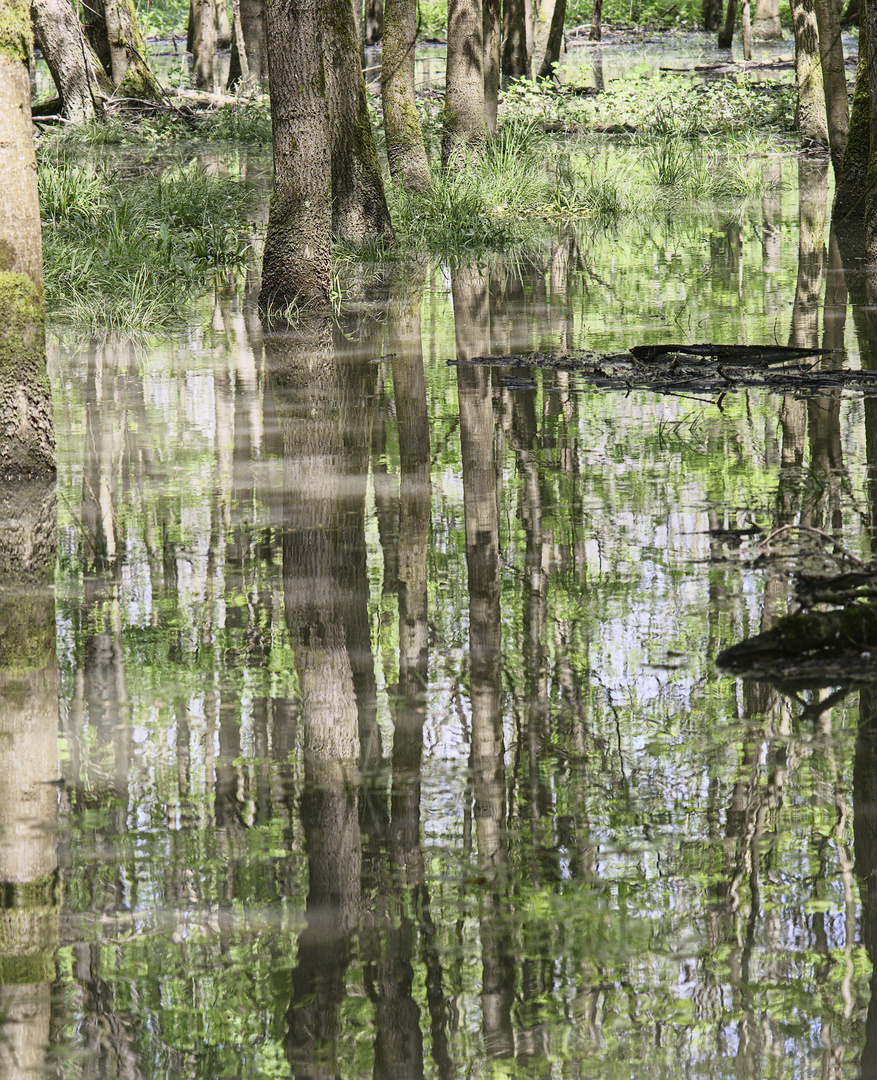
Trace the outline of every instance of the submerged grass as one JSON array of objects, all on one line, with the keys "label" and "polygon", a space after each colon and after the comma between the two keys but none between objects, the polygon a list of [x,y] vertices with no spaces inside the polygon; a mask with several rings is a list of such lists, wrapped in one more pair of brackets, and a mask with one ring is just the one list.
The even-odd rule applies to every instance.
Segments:
[{"label": "submerged grass", "polygon": [[137,177],[120,178],[97,166],[76,167],[64,159],[58,161],[42,159],[39,171],[47,308],[56,319],[117,329],[152,326],[177,320],[189,306],[190,295],[218,275],[240,270],[251,258],[254,193],[234,178],[211,175],[196,160],[178,161]]}]

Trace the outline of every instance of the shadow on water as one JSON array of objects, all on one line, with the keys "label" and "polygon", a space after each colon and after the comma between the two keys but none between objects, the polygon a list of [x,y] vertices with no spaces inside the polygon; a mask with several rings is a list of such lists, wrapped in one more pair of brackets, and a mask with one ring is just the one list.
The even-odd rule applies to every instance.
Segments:
[{"label": "shadow on water", "polygon": [[3,547],[2,844],[5,931],[0,951],[3,1076],[124,1077],[585,1077],[877,1075],[874,1026],[875,707],[870,665],[805,686],[732,677],[714,663],[722,649],[771,629],[796,605],[795,575],[837,572],[840,549],[867,560],[873,547],[876,447],[872,396],[841,386],[805,393],[749,388],[717,395],[596,390],[572,370],[475,364],[475,357],[627,346],[676,339],[827,346],[821,365],[872,366],[867,283],[826,223],[826,168],[801,161],[800,201],[770,194],[747,214],[633,223],[637,243],[568,232],[540,262],[388,273],[343,317],[263,329],[253,313],[257,282],[238,292],[221,285],[185,331],[159,341],[54,341],[59,489],[6,509]]}]

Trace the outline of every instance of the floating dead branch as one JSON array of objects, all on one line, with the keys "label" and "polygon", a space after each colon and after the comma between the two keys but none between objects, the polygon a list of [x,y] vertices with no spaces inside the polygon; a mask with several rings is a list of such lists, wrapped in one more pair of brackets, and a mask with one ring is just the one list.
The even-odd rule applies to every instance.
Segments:
[{"label": "floating dead branch", "polygon": [[449,360],[448,364],[473,364],[493,366],[514,374],[514,381],[520,380],[526,370],[555,370],[576,373],[583,382],[595,389],[613,389],[626,392],[635,389],[647,389],[659,393],[708,395],[718,395],[717,405],[727,391],[759,387],[780,393],[817,394],[839,389],[858,390],[865,393],[877,391],[877,370],[850,370],[835,366],[822,366],[820,362],[832,354],[827,350],[774,346],[682,345],[673,343],[664,345],[635,346],[625,353],[601,354],[590,352],[570,352],[557,355],[540,352],[495,356],[478,356],[464,360]]}]

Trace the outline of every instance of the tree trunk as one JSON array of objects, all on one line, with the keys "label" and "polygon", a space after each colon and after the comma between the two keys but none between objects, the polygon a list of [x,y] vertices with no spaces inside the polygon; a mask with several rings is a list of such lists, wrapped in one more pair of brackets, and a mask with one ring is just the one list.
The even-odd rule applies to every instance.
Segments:
[{"label": "tree trunk", "polygon": [[85,33],[113,86],[117,96],[134,98],[140,101],[161,101],[164,95],[146,59],[146,46],[138,25],[132,0],[94,0],[83,7],[83,22]]},{"label": "tree trunk", "polygon": [[367,0],[365,10],[364,43],[370,46],[375,45],[384,40],[386,15],[385,4],[380,0]]},{"label": "tree trunk", "polygon": [[712,33],[718,31],[721,21],[722,7],[721,0],[702,0],[701,19],[702,28],[705,32]]},{"label": "tree trunk", "polygon": [[192,0],[190,7],[191,31],[193,63],[193,83],[196,88],[209,91],[214,91],[214,60],[216,48],[215,5],[214,0]]},{"label": "tree trunk", "polygon": [[868,67],[866,60],[866,44],[864,35],[860,35],[860,48],[848,136],[840,170],[836,174],[836,185],[832,216],[835,222],[864,217],[865,194],[867,187],[867,175],[870,150],[870,122],[869,118],[870,102]]},{"label": "tree trunk", "polygon": [[96,109],[101,109],[99,84],[79,20],[68,0],[31,0],[30,13],[37,42],[46,60],[60,99],[63,118],[75,123],[84,123],[94,118]]},{"label": "tree trunk", "polygon": [[877,260],[877,2],[870,0],[862,5],[860,17],[860,41],[864,40],[865,62],[867,67],[869,91],[869,147],[865,207],[865,260],[869,270],[869,281],[873,274],[873,269]]},{"label": "tree trunk", "polygon": [[752,57],[752,35],[750,15],[750,0],[742,0],[741,5],[741,32],[743,47],[743,56],[745,61],[750,61]]},{"label": "tree trunk", "polygon": [[381,87],[387,155],[391,177],[406,190],[421,193],[427,191],[432,181],[421,127],[415,104],[415,48],[417,32],[417,13],[415,0],[386,0],[384,11],[384,29],[381,70]]},{"label": "tree trunk", "polygon": [[323,39],[325,80],[329,119],[333,210],[332,225],[334,235],[357,245],[372,237],[392,237],[392,227],[368,110],[365,85],[351,0],[323,0],[324,35]]},{"label": "tree trunk", "polygon": [[499,89],[500,81],[500,54],[502,27],[502,0],[483,0],[484,84],[485,120],[488,132],[491,136],[496,134]]},{"label": "tree trunk", "polygon": [[27,0],[8,0],[4,19],[0,21],[0,189],[5,195],[0,201],[0,306],[4,313],[0,327],[0,476],[53,475],[55,470],[51,391],[46,368],[41,233],[36,167],[31,126],[29,60],[32,38]]},{"label": "tree trunk", "polygon": [[828,134],[817,25],[812,0],[791,0],[795,43],[795,57],[798,97],[796,120],[801,139],[802,147],[809,149],[828,149]]},{"label": "tree trunk", "polygon": [[483,27],[482,6],[480,0],[448,0],[448,33],[446,73],[445,113],[442,143],[442,164],[446,168],[473,153],[480,153],[486,143],[486,135],[483,62]]},{"label": "tree trunk", "polygon": [[758,41],[777,40],[784,36],[779,13],[779,0],[756,0],[752,24],[752,33],[753,39]]},{"label": "tree trunk", "polygon": [[[240,25],[244,42],[250,84],[257,85],[265,83],[268,79],[267,42],[265,0],[240,0]],[[235,36],[232,46],[228,83],[229,87],[236,86],[243,76],[239,47]]]},{"label": "tree trunk", "polygon": [[850,119],[847,88],[845,76],[845,64],[839,17],[839,9],[836,0],[814,0],[815,15],[817,23],[821,63],[826,103],[826,115],[831,157],[836,178],[841,167],[849,131]]},{"label": "tree trunk", "polygon": [[332,222],[332,192],[330,131],[324,72],[321,23],[323,10],[322,0],[276,0],[266,7],[269,72],[273,138],[274,182],[264,249],[260,303],[263,308],[293,304],[308,306],[328,304]]},{"label": "tree trunk", "polygon": [[[545,54],[538,75],[539,79],[548,79],[552,77],[556,66],[560,58],[564,37],[564,29],[567,6],[567,0],[555,0],[555,4],[546,45]],[[601,40],[601,22],[602,0],[595,0],[594,7],[594,20],[591,29],[591,40]],[[596,24],[596,37],[594,36]]]},{"label": "tree trunk", "polygon": [[502,74],[508,78],[531,77],[532,54],[528,49],[527,16],[527,0],[505,0],[503,7],[503,25]]},{"label": "tree trunk", "polygon": [[[589,33],[589,40],[594,41],[602,41],[602,10],[603,4],[602,0],[594,0],[592,15],[591,25]],[[562,0],[564,8],[564,16],[560,28],[560,32],[562,37],[563,26],[565,19],[565,0]],[[555,18],[557,11],[557,3],[555,9]],[[552,32],[554,27],[552,23]]]},{"label": "tree trunk", "polygon": [[718,34],[718,47],[722,49],[730,49],[732,45],[737,12],[737,0],[728,0],[724,23]]}]

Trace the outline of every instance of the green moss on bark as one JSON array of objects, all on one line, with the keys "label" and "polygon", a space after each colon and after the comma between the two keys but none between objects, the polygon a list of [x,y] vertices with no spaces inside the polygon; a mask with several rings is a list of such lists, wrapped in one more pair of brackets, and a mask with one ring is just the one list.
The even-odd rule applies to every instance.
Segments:
[{"label": "green moss on bark", "polygon": [[0,5],[0,56],[6,60],[27,63],[33,48],[33,42],[29,6],[24,0],[5,0]]},{"label": "green moss on bark", "polygon": [[859,60],[850,118],[849,133],[841,167],[836,178],[836,190],[832,214],[835,220],[840,221],[850,218],[864,217],[866,182],[870,152],[869,83],[864,57]]}]

